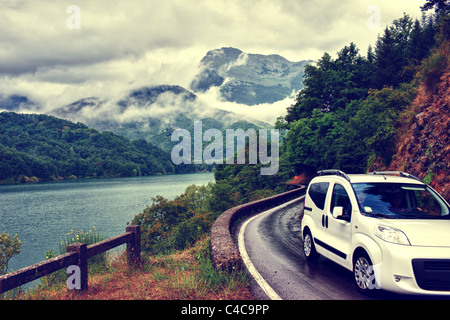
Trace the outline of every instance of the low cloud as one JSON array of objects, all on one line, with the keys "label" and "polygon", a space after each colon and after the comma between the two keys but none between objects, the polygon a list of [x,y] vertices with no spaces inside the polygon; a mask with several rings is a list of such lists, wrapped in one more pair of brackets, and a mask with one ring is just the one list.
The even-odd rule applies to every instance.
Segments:
[{"label": "low cloud", "polygon": [[[166,84],[188,87],[197,72],[198,64],[207,51],[225,46],[237,47],[246,53],[279,54],[292,61],[320,58],[325,51],[334,54],[351,41],[355,42],[364,54],[369,44],[373,44],[385,26],[405,12],[418,18],[423,0],[382,0],[374,2],[355,0],[348,1],[278,0],[245,1],[239,0],[210,0],[188,1],[184,0],[114,1],[98,0],[94,1],[77,0],[72,3],[49,0],[0,0],[0,95],[16,94],[25,95],[48,110],[66,105],[85,97],[97,96],[102,99],[113,100],[138,87]],[[291,103],[289,99],[275,104],[249,107],[220,101],[215,94],[211,93],[202,98],[214,107],[233,110],[267,120],[274,119],[276,114],[282,115]],[[80,8],[80,29],[71,30],[66,26],[71,14],[66,12],[70,3]],[[367,28],[368,6],[380,6],[380,28]]]},{"label": "low cloud", "polygon": [[267,103],[252,106],[241,104],[235,102],[225,101],[221,96],[220,87],[212,87],[206,92],[198,95],[199,99],[203,105],[208,106],[217,110],[222,110],[236,114],[237,116],[235,120],[252,119],[262,121],[273,125],[278,117],[286,115],[288,107],[293,104],[295,99],[293,97],[289,97],[271,104]]}]

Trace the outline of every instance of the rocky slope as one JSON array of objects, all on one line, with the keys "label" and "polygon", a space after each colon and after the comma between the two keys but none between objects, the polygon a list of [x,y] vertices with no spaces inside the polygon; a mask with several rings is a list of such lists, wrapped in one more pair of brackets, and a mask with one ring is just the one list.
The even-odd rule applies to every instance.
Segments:
[{"label": "rocky slope", "polygon": [[414,174],[423,179],[439,192],[449,201],[450,197],[450,82],[450,43],[446,43],[434,54],[439,54],[447,59],[432,71],[438,72],[436,83],[431,85],[423,81],[419,87],[416,98],[401,120],[402,124],[397,139],[397,151],[388,169],[405,171]]}]

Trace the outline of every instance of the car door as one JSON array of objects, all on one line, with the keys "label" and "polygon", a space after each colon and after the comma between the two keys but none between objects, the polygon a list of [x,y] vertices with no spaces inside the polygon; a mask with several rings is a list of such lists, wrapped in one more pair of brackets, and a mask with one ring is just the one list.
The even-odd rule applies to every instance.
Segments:
[{"label": "car door", "polygon": [[327,232],[326,231],[326,219],[325,221],[326,213],[326,200],[329,189],[330,182],[316,182],[311,184],[308,190],[308,197],[306,197],[305,205],[304,209],[306,215],[310,216],[312,222],[310,225],[311,232],[318,252],[323,254],[323,245],[326,241]]},{"label": "car door", "polygon": [[[328,218],[327,229],[327,240],[328,250],[333,254],[328,256],[342,264],[346,264],[347,259],[349,258],[351,245],[351,233],[352,231],[351,226],[352,204],[349,195],[349,193],[344,186],[339,183],[334,183],[332,187],[331,196],[331,200],[325,205],[327,206],[326,210]],[[333,211],[335,207],[343,207],[343,215],[337,218],[333,217]]]}]

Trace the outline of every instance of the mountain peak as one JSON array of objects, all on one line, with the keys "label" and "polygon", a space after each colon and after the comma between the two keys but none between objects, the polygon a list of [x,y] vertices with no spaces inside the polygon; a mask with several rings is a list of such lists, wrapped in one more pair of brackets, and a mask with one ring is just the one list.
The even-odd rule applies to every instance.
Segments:
[{"label": "mountain peak", "polygon": [[202,63],[204,61],[212,60],[216,60],[219,58],[226,58],[229,60],[235,60],[243,53],[241,50],[231,47],[223,47],[219,49],[214,49],[207,52],[206,56],[202,59]]},{"label": "mountain peak", "polygon": [[305,60],[297,62],[292,62],[281,56],[276,54],[267,55],[257,54],[248,54],[238,49],[230,47],[223,47],[219,49],[210,50],[200,62],[200,72],[191,83],[191,89],[195,92],[205,92],[214,87],[220,87],[220,93],[225,100],[251,105],[265,103],[272,103],[286,98],[303,87],[303,76],[304,68],[310,61]]},{"label": "mountain peak", "polygon": [[131,91],[127,96],[127,97],[121,100],[117,103],[120,107],[124,108],[130,105],[130,104],[143,105],[155,103],[157,101],[161,94],[167,93],[171,93],[175,95],[182,95],[185,102],[186,101],[193,101],[197,99],[196,95],[182,87],[177,85],[160,85],[156,86],[147,86]]},{"label": "mountain peak", "polygon": [[15,95],[6,96],[0,95],[0,110],[3,109],[10,111],[18,111],[21,109],[27,109],[31,107],[35,107],[37,105],[32,101],[30,100],[25,96],[14,94]]}]

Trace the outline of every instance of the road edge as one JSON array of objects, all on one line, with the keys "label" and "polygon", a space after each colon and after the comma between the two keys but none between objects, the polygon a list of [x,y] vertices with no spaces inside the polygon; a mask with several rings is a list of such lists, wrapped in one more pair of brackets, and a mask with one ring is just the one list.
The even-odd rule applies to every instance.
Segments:
[{"label": "road edge", "polygon": [[304,199],[304,195],[300,197],[292,200],[276,207],[265,211],[258,214],[248,219],[244,222],[240,228],[238,235],[238,248],[243,262],[247,269],[250,274],[267,296],[270,300],[283,300],[276,292],[267,282],[257,270],[253,264],[247,252],[245,244],[245,231],[248,224],[255,219],[263,215],[272,214],[289,206]]},{"label": "road edge", "polygon": [[296,189],[264,199],[259,200],[231,208],[222,213],[215,221],[211,229],[211,258],[214,268],[231,271],[237,269],[241,269],[243,266],[242,259],[233,239],[231,231],[235,222],[244,217],[276,207],[298,197],[302,196],[305,192],[306,186],[299,186]]}]

